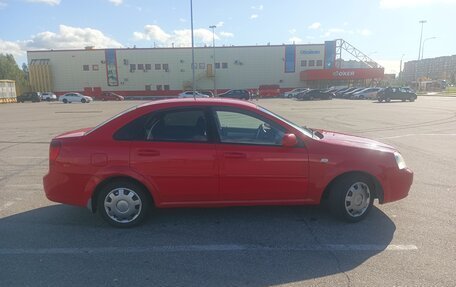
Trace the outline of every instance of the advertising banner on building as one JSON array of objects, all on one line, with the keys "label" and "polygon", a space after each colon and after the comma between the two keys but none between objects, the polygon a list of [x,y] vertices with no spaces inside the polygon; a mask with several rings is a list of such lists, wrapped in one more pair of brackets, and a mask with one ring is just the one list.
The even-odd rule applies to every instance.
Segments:
[{"label": "advertising banner on building", "polygon": [[325,60],[324,69],[331,69],[335,68],[336,52],[336,41],[325,41]]},{"label": "advertising banner on building", "polygon": [[119,85],[118,76],[117,65],[116,54],[116,50],[114,49],[106,49],[105,52],[106,74],[107,72],[107,85],[110,86],[117,86]]},{"label": "advertising banner on building", "polygon": [[329,69],[311,70],[301,71],[300,76],[301,81],[324,80],[347,80],[370,79],[382,79],[384,76],[384,68],[367,68],[363,69]]}]

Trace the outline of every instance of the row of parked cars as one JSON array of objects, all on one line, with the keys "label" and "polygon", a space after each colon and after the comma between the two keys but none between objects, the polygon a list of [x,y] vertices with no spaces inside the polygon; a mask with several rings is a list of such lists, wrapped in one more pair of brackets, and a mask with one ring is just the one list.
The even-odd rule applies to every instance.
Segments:
[{"label": "row of parked cars", "polygon": [[[87,96],[80,93],[67,93],[59,97],[57,97],[54,93],[50,92],[26,92],[17,97],[17,102],[21,103],[28,102],[35,102],[48,101],[46,102],[59,101],[65,103],[79,102],[84,103],[88,103],[93,101],[94,99],[93,97]],[[124,97],[111,92],[104,92],[99,96],[95,97],[95,100],[106,101],[120,101],[124,100]]]},{"label": "row of parked cars", "polygon": [[[217,95],[218,97],[225,98],[231,98],[244,100],[248,100],[252,98],[252,94],[247,90],[241,89],[236,89],[234,90],[229,90],[223,93]],[[205,98],[214,97],[214,94],[210,91],[205,91],[201,92],[197,91],[184,91],[178,95],[178,98]]]},{"label": "row of parked cars", "polygon": [[361,100],[364,99],[377,100],[380,102],[390,102],[391,100],[414,101],[417,99],[416,93],[411,89],[407,87],[389,87],[385,88],[375,87],[344,87],[342,88],[330,88],[323,90],[318,89],[300,88],[295,89],[284,94],[284,97],[289,98],[295,98],[299,100],[328,99],[336,98],[349,99],[357,99]]}]

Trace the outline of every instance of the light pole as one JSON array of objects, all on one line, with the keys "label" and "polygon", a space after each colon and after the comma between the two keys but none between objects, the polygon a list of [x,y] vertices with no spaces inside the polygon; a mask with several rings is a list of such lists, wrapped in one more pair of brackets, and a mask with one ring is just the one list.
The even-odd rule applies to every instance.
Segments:
[{"label": "light pole", "polygon": [[192,85],[193,95],[195,98],[195,70],[194,51],[194,40],[193,21],[193,15],[192,0],[190,0],[191,19],[191,39],[192,57]]},{"label": "light pole", "polygon": [[421,59],[425,58],[424,57],[424,47],[427,40],[430,40],[438,38],[436,37],[430,37],[423,40],[423,42],[421,52]]},{"label": "light pole", "polygon": [[216,78],[216,70],[215,65],[216,61],[215,56],[215,31],[216,25],[212,25],[208,27],[212,29],[213,39],[213,71],[214,93],[214,97],[217,97]]},{"label": "light pole", "polygon": [[399,76],[399,80],[400,80],[402,86],[402,67],[403,59],[405,55],[406,54],[402,54],[400,62]]},{"label": "light pole", "polygon": [[421,52],[422,43],[423,29],[425,23],[427,23],[427,21],[425,20],[420,20],[419,22],[421,25],[421,33],[420,38],[419,51],[418,60],[420,60]]}]

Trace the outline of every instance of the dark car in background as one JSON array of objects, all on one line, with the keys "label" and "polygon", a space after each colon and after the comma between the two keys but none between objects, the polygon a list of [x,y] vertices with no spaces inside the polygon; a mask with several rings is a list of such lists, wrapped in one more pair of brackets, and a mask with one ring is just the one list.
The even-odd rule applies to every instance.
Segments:
[{"label": "dark car in background", "polygon": [[36,92],[28,92],[24,93],[19,96],[17,96],[17,102],[19,103],[23,103],[28,101],[33,102],[39,102],[41,101],[41,97],[40,93]]},{"label": "dark car in background", "polygon": [[249,100],[251,96],[250,92],[247,90],[230,90],[226,92],[218,95],[219,97],[224,98],[232,98],[244,100]]},{"label": "dark car in background", "polygon": [[378,92],[377,97],[378,102],[389,102],[392,100],[401,100],[404,102],[408,100],[411,102],[415,101],[417,99],[417,95],[412,89],[405,87],[388,87]]},{"label": "dark car in background", "polygon": [[103,92],[101,95],[101,96],[95,98],[96,100],[105,101],[123,101],[124,99],[124,97],[115,93],[111,92]]},{"label": "dark car in background", "polygon": [[323,100],[324,99],[328,100],[333,98],[336,95],[332,92],[328,92],[323,90],[318,90],[314,89],[316,90],[310,90],[305,92],[299,93],[296,97],[296,99],[301,100],[310,100],[319,99]]}]

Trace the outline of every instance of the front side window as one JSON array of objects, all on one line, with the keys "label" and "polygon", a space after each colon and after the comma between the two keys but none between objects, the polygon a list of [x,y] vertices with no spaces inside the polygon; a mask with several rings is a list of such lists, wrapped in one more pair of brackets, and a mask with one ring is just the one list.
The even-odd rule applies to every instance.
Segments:
[{"label": "front side window", "polygon": [[215,115],[218,131],[221,143],[247,144],[260,145],[275,145],[280,146],[285,132],[284,128],[257,115],[255,115],[238,111],[224,110],[216,110]]}]

